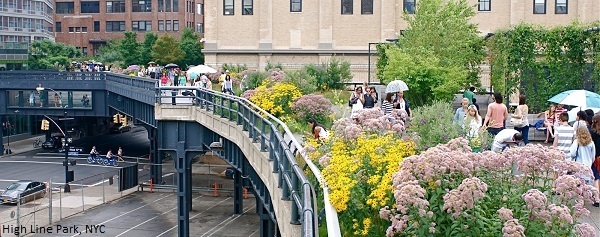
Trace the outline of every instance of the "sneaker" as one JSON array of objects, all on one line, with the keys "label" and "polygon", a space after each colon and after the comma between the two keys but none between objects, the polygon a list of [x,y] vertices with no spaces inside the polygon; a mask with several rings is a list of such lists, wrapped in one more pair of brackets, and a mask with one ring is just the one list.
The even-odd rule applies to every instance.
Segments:
[{"label": "sneaker", "polygon": [[597,202],[592,205],[595,207],[600,207],[600,203]]}]

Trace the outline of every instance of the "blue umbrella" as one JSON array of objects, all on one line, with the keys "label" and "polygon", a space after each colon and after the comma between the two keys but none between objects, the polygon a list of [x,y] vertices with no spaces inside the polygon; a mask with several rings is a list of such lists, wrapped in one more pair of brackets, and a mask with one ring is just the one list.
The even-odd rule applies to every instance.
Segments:
[{"label": "blue umbrella", "polygon": [[559,93],[547,101],[552,102],[559,104],[584,107],[587,108],[600,108],[600,95],[586,90],[570,90]]}]

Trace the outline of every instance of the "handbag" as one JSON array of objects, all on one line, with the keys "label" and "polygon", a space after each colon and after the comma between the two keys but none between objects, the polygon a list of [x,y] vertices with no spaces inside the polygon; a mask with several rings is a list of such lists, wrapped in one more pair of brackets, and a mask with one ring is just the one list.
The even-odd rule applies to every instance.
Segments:
[{"label": "handbag", "polygon": [[511,117],[510,122],[510,124],[514,127],[521,127],[525,126],[524,119],[523,120],[523,116],[522,114],[521,118],[515,118]]}]

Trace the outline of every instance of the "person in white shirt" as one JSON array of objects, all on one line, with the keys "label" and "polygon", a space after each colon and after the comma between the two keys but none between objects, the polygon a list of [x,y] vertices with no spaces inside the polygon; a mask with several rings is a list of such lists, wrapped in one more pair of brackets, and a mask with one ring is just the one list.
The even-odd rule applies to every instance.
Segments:
[{"label": "person in white shirt", "polygon": [[[576,138],[573,142],[570,147],[570,156],[575,162],[582,163],[586,167],[591,167],[593,162],[596,157],[596,150],[594,142],[592,142],[592,138],[590,133],[586,126],[578,126],[576,133]],[[588,176],[582,176],[583,179],[591,185],[592,178]]]},{"label": "person in white shirt", "polygon": [[494,140],[492,146],[492,151],[499,153],[500,153],[506,148],[511,145],[516,145],[522,141],[523,139],[522,135],[519,131],[512,129],[502,129],[494,138]]},{"label": "person in white shirt", "polygon": [[575,122],[573,123],[574,135],[576,135],[577,131],[578,126],[587,127],[587,123],[586,120],[587,116],[585,111],[578,111],[576,115],[577,117]]},{"label": "person in white shirt", "polygon": [[207,87],[208,76],[207,78],[206,74],[202,73],[201,77],[200,77],[202,85],[203,88],[207,88],[206,85]]}]

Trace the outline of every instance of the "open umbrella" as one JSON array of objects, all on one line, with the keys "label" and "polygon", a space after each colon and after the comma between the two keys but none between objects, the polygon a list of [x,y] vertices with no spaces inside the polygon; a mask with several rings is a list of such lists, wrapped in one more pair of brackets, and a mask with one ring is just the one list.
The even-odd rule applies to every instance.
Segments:
[{"label": "open umbrella", "polygon": [[394,93],[398,92],[405,91],[409,90],[407,85],[404,81],[400,80],[394,80],[387,85],[386,88],[385,92],[388,93]]},{"label": "open umbrella", "polygon": [[176,68],[180,67],[178,65],[173,63],[170,63],[166,65],[163,67],[168,69],[172,68]]},{"label": "open umbrella", "polygon": [[188,69],[187,74],[190,78],[195,78],[199,75],[205,73],[203,74],[211,73],[215,73],[218,71],[206,65],[197,65],[199,66],[195,66]]},{"label": "open umbrella", "polygon": [[579,111],[583,111],[589,109],[591,109],[595,112],[593,113],[598,113],[600,110],[600,108],[596,108],[588,107],[589,108],[581,107],[576,107],[568,111],[569,118],[568,122],[572,122],[576,120],[577,118],[577,114]]},{"label": "open umbrella", "polygon": [[131,70],[139,70],[140,68],[140,66],[136,65],[131,65],[126,69]]},{"label": "open umbrella", "polygon": [[600,95],[586,90],[569,90],[560,93],[554,96],[547,101],[552,102],[559,104],[575,106],[580,106],[586,108],[600,108]]},{"label": "open umbrella", "polygon": [[148,64],[150,65],[155,64],[157,64],[153,61],[150,61]]}]

